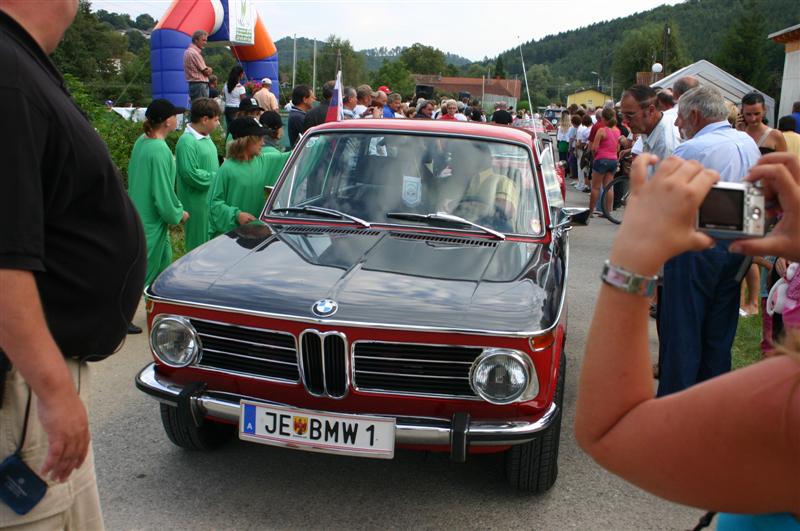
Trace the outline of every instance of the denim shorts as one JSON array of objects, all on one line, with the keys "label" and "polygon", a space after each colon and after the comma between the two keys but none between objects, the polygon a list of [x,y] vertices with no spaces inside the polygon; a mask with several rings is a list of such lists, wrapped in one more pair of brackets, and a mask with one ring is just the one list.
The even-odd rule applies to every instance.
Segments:
[{"label": "denim shorts", "polygon": [[617,159],[595,159],[592,166],[593,171],[599,174],[611,173],[615,173],[617,169],[618,163]]}]

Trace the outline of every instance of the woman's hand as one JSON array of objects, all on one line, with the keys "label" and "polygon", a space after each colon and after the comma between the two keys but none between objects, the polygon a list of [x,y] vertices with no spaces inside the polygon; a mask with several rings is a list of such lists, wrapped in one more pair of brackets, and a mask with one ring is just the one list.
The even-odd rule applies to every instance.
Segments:
[{"label": "woman's hand", "polygon": [[666,260],[683,252],[710,248],[714,242],[712,238],[696,230],[696,220],[698,208],[710,189],[720,178],[716,171],[704,169],[700,163],[671,157],[663,161],[650,180],[646,179],[648,167],[658,162],[657,156],[643,153],[634,160],[631,167],[630,184],[631,194],[626,209],[625,218],[613,245],[610,260],[614,264],[636,273],[646,275],[655,275]]},{"label": "woman's hand", "polygon": [[800,261],[800,159],[792,153],[778,152],[764,155],[751,170],[746,178],[749,182],[761,181],[766,202],[777,201],[783,213],[783,217],[766,237],[756,239],[740,240],[731,244],[730,250],[748,255],[779,256],[792,261]]}]

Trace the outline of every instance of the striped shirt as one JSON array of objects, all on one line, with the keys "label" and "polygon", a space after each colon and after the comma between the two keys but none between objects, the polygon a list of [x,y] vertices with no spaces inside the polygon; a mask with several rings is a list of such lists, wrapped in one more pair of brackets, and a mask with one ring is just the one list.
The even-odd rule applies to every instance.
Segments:
[{"label": "striped shirt", "polygon": [[208,82],[208,78],[204,73],[204,71],[207,67],[199,47],[193,43],[184,51],[183,62],[186,82]]}]

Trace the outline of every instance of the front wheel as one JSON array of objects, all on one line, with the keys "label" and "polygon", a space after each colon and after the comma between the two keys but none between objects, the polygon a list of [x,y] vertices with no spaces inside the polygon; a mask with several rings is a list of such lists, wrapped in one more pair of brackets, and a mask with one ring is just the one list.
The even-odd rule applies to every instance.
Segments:
[{"label": "front wheel", "polygon": [[162,423],[165,431],[171,442],[180,447],[188,450],[205,451],[217,448],[235,436],[235,426],[208,421],[204,421],[199,427],[187,421],[185,417],[178,414],[178,408],[161,403],[160,407]]},{"label": "front wheel", "polygon": [[554,400],[558,408],[555,419],[546,429],[539,433],[535,439],[527,443],[514,446],[506,452],[505,460],[506,472],[506,478],[510,485],[519,490],[535,494],[541,494],[550,489],[555,482],[558,474],[558,455],[560,439],[566,359],[563,351],[560,360],[558,379]]},{"label": "front wheel", "polygon": [[[604,216],[613,223],[620,224],[624,218],[625,211],[630,194],[629,183],[629,178],[626,176],[619,176],[614,179],[603,189],[599,200]],[[612,204],[606,205],[606,195],[609,190],[614,190],[614,200]]]}]

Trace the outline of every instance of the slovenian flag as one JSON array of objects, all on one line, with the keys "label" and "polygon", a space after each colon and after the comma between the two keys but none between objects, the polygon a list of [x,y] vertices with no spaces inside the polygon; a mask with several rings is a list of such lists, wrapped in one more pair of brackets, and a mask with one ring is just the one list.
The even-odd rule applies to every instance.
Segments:
[{"label": "slovenian flag", "polygon": [[341,78],[341,70],[337,72],[333,94],[330,101],[325,121],[326,122],[343,121],[343,115],[342,93]]}]

